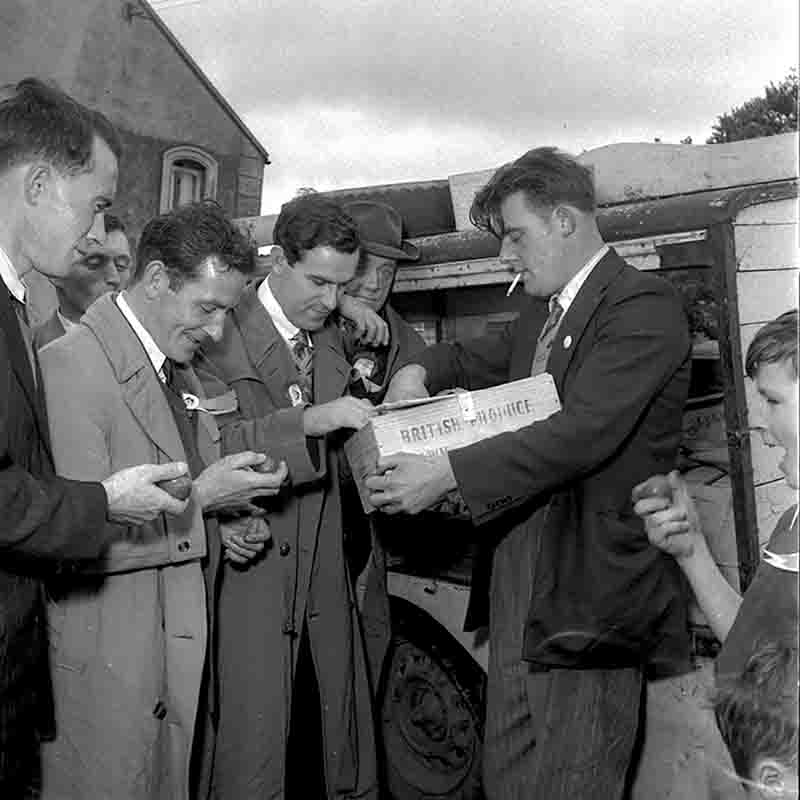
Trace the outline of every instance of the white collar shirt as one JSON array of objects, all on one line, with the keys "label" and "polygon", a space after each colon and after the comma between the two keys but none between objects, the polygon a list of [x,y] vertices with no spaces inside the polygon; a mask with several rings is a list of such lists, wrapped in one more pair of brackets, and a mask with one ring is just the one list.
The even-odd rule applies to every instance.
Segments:
[{"label": "white collar shirt", "polygon": [[[301,330],[289,320],[273,293],[269,284],[269,276],[261,282],[257,292],[259,300],[271,319],[282,339],[286,342],[287,346],[291,349],[293,345],[293,339]],[[310,336],[307,336],[307,343],[309,347],[312,347]]]},{"label": "white collar shirt", "polygon": [[163,383],[166,382],[166,376],[163,370],[166,357],[159,348],[150,334],[138,319],[125,298],[123,292],[116,296],[116,304],[125,318],[131,326],[135,334],[140,341],[159,378]]},{"label": "white collar shirt", "polygon": [[18,273],[4,249],[0,246],[0,277],[14,298],[24,305],[26,301],[27,288],[25,282],[20,278]]},{"label": "white collar shirt", "polygon": [[57,316],[63,327],[65,331],[67,331],[74,327],[75,327],[79,324],[74,322],[62,314],[60,310],[57,310]]},{"label": "white collar shirt", "polygon": [[562,309],[562,316],[566,313],[572,303],[583,285],[586,281],[594,268],[605,255],[610,251],[608,245],[603,245],[589,260],[568,282],[561,291],[551,296],[548,302],[550,311],[552,312],[554,302],[557,300]]}]

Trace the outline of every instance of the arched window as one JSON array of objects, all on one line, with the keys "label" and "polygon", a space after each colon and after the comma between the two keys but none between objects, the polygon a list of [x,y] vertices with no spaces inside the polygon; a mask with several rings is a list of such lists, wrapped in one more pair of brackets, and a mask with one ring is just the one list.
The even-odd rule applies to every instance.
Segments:
[{"label": "arched window", "polygon": [[164,153],[163,160],[160,207],[160,212],[164,213],[186,203],[193,202],[208,198],[216,199],[218,166],[216,160],[199,148],[191,146],[181,146],[169,149]]}]

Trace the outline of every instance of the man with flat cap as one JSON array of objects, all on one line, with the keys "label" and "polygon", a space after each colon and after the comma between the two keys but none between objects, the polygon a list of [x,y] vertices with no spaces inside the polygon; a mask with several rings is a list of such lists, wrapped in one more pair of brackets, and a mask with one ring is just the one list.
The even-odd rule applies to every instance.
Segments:
[{"label": "man with flat cap", "polygon": [[419,260],[420,255],[418,247],[403,238],[403,219],[396,209],[384,203],[369,201],[357,201],[345,205],[346,212],[356,221],[362,241],[362,257],[356,276],[345,286],[340,305],[346,313],[350,308],[347,298],[355,298],[383,319],[388,328],[388,341],[378,345],[365,344],[357,334],[354,324],[343,315],[340,319],[346,355],[354,369],[349,393],[376,403],[382,402],[389,380],[400,364],[425,347],[422,337],[388,303],[395,279],[399,262]]},{"label": "man with flat cap", "polygon": [[[349,203],[344,208],[357,225],[361,242],[362,253],[357,274],[345,287],[339,304],[341,314],[339,321],[346,357],[352,368],[349,393],[377,404],[382,402],[391,378],[400,366],[408,362],[426,346],[419,333],[391,307],[389,300],[400,262],[414,262],[420,258],[418,247],[403,238],[403,219],[396,209],[386,203],[362,200]],[[366,567],[363,578],[365,589],[362,605],[362,621],[373,690],[377,690],[391,633],[391,627],[386,580],[385,557],[382,542],[398,524],[382,516],[377,528],[364,512],[346,460],[342,457],[340,469],[345,552],[352,576],[356,579]],[[381,344],[366,343],[347,314],[356,319],[355,302],[361,303],[382,319],[387,327],[387,336]]]}]

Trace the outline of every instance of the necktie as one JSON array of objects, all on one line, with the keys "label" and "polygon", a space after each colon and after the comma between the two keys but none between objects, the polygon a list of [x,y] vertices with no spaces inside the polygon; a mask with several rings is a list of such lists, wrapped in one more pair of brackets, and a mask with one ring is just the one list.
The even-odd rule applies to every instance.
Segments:
[{"label": "necktie", "polygon": [[550,313],[543,327],[538,339],[535,354],[532,365],[531,374],[533,376],[540,374],[546,370],[547,363],[563,313],[563,309],[556,297],[552,302]]},{"label": "necktie", "polygon": [[292,338],[292,354],[298,374],[298,379],[297,383],[302,393],[303,401],[309,404],[313,402],[313,351],[309,344],[308,335],[305,330],[299,330]]},{"label": "necktie", "polygon": [[184,450],[189,471],[192,477],[197,477],[203,470],[205,466],[198,449],[197,440],[197,413],[188,411],[183,398],[183,392],[188,391],[189,387],[183,376],[181,367],[175,365],[170,359],[166,359],[162,368],[166,380],[164,384],[164,391],[175,421]]},{"label": "necktie", "polygon": [[32,341],[32,335],[25,303],[21,302],[15,297],[12,296],[12,302],[19,321],[20,329],[27,353],[29,359],[34,385],[37,386],[36,367],[36,361]]}]

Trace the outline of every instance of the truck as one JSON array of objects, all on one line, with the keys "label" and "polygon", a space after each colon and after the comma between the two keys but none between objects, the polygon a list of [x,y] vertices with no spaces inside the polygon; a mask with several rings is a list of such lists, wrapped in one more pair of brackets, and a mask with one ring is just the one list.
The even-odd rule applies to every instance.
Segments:
[{"label": "truck", "polygon": [[[674,284],[683,297],[693,339],[690,397],[686,407],[678,467],[689,483],[716,561],[729,581],[740,591],[747,587],[758,564],[760,550],[782,510],[798,499],[781,478],[777,455],[751,430],[749,413],[755,398],[744,373],[744,354],[756,330],[765,322],[798,305],[798,135],[787,134],[721,145],[616,144],[586,152],[579,157],[594,170],[599,204],[599,223],[604,239],[637,269],[656,270]],[[481,756],[488,645],[487,630],[463,631],[472,574],[472,561],[480,531],[466,521],[421,516],[386,543],[393,636],[379,688],[378,709],[387,795],[394,800],[450,799],[481,799]],[[498,257],[499,242],[470,224],[467,213],[475,191],[487,181],[492,169],[442,179],[326,192],[347,201],[365,199],[389,203],[403,215],[409,237],[422,253],[420,261],[399,268],[391,304],[431,343],[491,334],[518,314],[522,294],[505,296],[511,274]],[[702,800],[707,789],[717,741],[712,716],[702,700],[711,683],[711,660],[718,646],[698,609],[693,607],[690,620],[696,669],[692,674],[649,683],[645,743],[632,797],[643,800]],[[258,244],[269,244],[274,216],[240,221]]]}]

